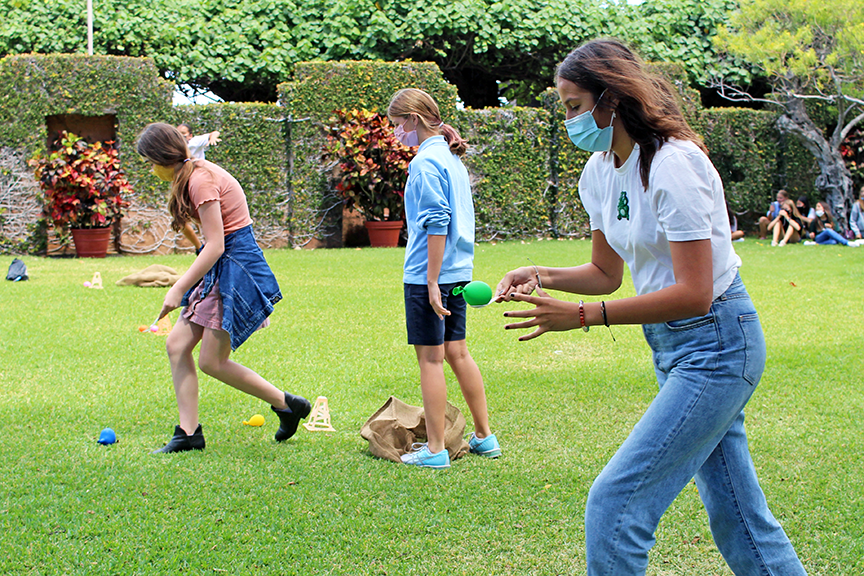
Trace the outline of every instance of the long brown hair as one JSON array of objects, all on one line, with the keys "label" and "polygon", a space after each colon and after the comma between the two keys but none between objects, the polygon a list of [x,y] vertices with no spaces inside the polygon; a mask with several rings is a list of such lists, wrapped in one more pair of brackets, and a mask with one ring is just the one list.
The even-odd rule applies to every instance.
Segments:
[{"label": "long brown hair", "polygon": [[[639,144],[640,174],[643,185],[647,188],[651,164],[656,153],[670,138],[691,141],[707,153],[701,138],[687,123],[682,114],[669,83],[661,78],[649,74],[640,58],[620,42],[613,39],[599,39],[587,42],[571,52],[557,67],[556,76],[570,81],[592,94],[599,106],[614,109],[628,135]],[[605,90],[602,104],[599,99]]]},{"label": "long brown hair", "polygon": [[421,90],[413,88],[407,88],[398,91],[392,96],[387,113],[388,117],[405,116],[416,114],[425,128],[436,134],[440,132],[448,143],[452,153],[462,157],[468,149],[468,142],[450,125],[443,123],[437,103],[429,94]]},{"label": "long brown hair", "polygon": [[833,228],[835,224],[833,215],[830,209],[830,204],[826,201],[817,201],[817,209],[821,206],[824,213],[823,218],[821,218],[817,215],[815,219],[818,223],[817,226],[820,230],[825,228],[825,225],[830,224]]},{"label": "long brown hair", "polygon": [[139,134],[137,142],[137,153],[149,161],[160,166],[174,168],[174,178],[171,184],[171,193],[168,206],[172,219],[171,228],[176,231],[181,231],[191,219],[194,211],[188,191],[189,178],[195,169],[206,169],[196,165],[195,161],[191,159],[185,138],[174,126],[164,123],[151,123]]}]

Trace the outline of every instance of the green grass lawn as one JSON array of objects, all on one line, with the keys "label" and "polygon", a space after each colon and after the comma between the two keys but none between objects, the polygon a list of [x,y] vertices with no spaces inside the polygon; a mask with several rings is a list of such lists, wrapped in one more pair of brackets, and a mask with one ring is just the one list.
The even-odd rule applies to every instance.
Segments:
[{"label": "green grass lawn", "polygon": [[[256,334],[233,356],[282,388],[311,398],[327,396],[336,432],[301,432],[283,445],[272,440],[278,421],[263,403],[201,375],[201,419],[208,443],[205,452],[150,456],[172,433],[177,417],[163,337],[137,331],[159,311],[166,289],[114,286],[115,280],[157,262],[185,271],[192,256],[116,257],[100,260],[24,258],[31,281],[0,284],[0,462],[0,574],[390,574],[554,575],[584,573],[584,503],[591,483],[652,399],[656,387],[647,346],[638,326],[614,327],[615,343],[606,329],[551,334],[520,344],[500,314],[517,303],[469,310],[469,346],[486,379],[491,421],[505,453],[498,461],[466,456],[444,472],[409,468],[372,457],[359,433],[362,423],[391,395],[420,405],[419,376],[413,349],[405,343],[401,279],[402,249],[268,251],[267,256],[285,294],[267,329]],[[764,491],[811,575],[858,576],[864,572],[864,396],[862,304],[864,300],[864,248],[788,246],[780,249],[752,239],[734,245],[744,262],[741,273],[761,315],[769,350],[767,370],[746,411],[749,440]],[[649,575],[731,575],[715,548],[695,486],[691,482],[668,511],[658,529]],[[484,244],[476,248],[475,277],[494,285],[508,269],[533,261],[541,265],[568,265],[586,262],[591,252],[587,240]],[[101,447],[95,441],[104,426],[116,430],[120,443]],[[448,371],[452,402],[471,418]],[[256,412],[268,420],[262,429],[241,425]],[[104,291],[81,286],[100,271]],[[634,293],[628,276],[616,297]]]}]

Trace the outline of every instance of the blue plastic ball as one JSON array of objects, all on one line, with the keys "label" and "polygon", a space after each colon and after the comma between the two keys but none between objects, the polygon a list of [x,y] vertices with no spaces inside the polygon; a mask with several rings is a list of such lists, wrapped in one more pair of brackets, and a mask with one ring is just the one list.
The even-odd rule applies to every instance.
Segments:
[{"label": "blue plastic ball", "polygon": [[116,433],[110,428],[104,428],[101,432],[97,441],[100,444],[105,445],[109,445],[117,442]]}]

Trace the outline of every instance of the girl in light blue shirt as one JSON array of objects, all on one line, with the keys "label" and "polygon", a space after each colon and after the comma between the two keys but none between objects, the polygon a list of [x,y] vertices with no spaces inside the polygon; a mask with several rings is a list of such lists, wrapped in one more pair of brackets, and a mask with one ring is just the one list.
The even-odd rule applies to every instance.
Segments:
[{"label": "girl in light blue shirt", "polygon": [[466,304],[462,295],[453,294],[453,289],[471,282],[473,268],[474,212],[468,173],[460,159],[467,149],[467,142],[450,126],[442,122],[437,104],[431,96],[419,89],[403,89],[392,96],[387,115],[396,126],[395,135],[406,147],[420,146],[410,165],[405,191],[405,210],[408,235],[403,276],[408,343],[414,345],[420,369],[421,387],[426,422],[427,442],[415,444],[401,459],[405,464],[435,468],[449,468],[450,456],[444,441],[447,401],[443,362],[447,361],[455,374],[474,421],[475,431],[468,442],[471,453],[494,458],[502,453],[497,439],[490,431],[483,379],[478,367],[468,351],[466,341]]}]

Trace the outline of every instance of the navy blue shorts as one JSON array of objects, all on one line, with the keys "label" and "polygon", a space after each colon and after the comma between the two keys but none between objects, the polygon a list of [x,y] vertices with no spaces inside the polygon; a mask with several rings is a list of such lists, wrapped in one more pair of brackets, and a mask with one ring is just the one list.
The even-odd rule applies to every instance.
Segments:
[{"label": "navy blue shorts", "polygon": [[439,285],[443,307],[452,313],[440,320],[429,302],[428,286],[422,285],[404,284],[404,293],[408,344],[414,345],[435,346],[441,345],[445,342],[462,340],[466,339],[466,303],[461,293],[457,296],[450,294],[455,286],[465,286],[468,282]]}]

